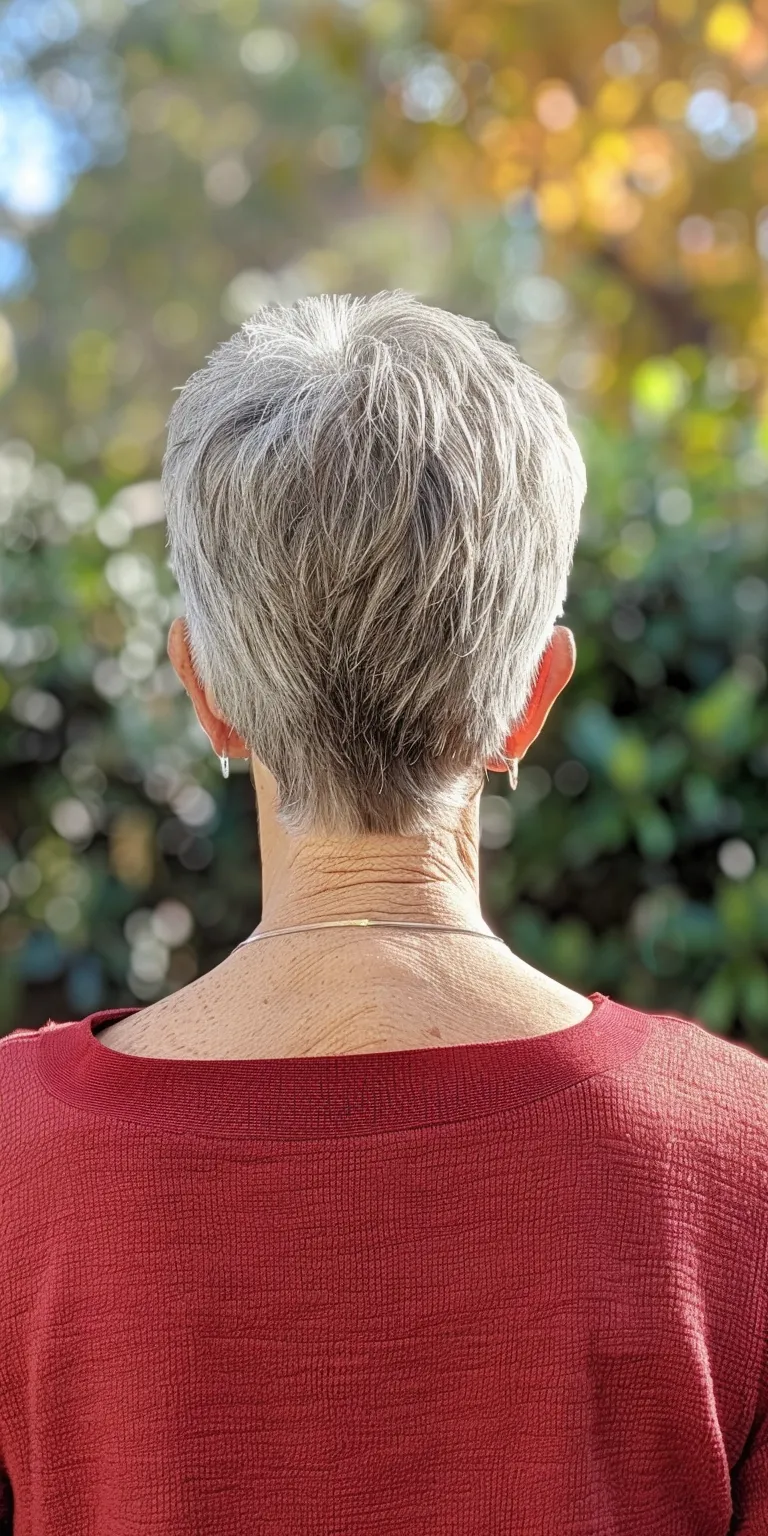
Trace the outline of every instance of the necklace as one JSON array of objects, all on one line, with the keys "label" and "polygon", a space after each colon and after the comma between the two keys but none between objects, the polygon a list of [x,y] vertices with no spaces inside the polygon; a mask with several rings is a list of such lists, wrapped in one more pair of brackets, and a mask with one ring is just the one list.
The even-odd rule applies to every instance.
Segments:
[{"label": "necklace", "polygon": [[503,944],[505,942],[497,935],[480,930],[442,925],[431,925],[407,922],[387,921],[364,918],[349,920],[332,920],[315,924],[299,925],[272,930],[261,933],[254,933],[237,945],[236,949],[250,942],[269,937],[317,928],[348,926],[368,927],[372,926],[397,927],[455,933],[461,933],[494,940]]}]

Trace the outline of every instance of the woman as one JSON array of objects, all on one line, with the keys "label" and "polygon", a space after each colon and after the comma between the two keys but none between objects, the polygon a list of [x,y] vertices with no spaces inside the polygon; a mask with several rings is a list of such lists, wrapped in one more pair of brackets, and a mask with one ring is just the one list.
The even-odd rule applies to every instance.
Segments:
[{"label": "woman", "polygon": [[363,299],[324,296],[261,310],[190,379],[172,410],[163,477],[172,564],[186,607],[170,629],[169,654],[226,774],[232,757],[248,758],[258,803],[263,897],[259,927],[212,972],[150,1007],[114,1010],[9,1035],[0,1048],[5,1137],[1,1438],[8,1506],[24,1536],[198,1536],[354,1536],[411,1533],[524,1536],[755,1536],[768,1531],[768,1372],[766,1368],[767,1062],[689,1021],[645,1015],[598,994],[583,996],[529,967],[495,936],[481,914],[478,875],[479,798],[486,770],[516,772],[574,667],[573,637],[559,624],[586,479],[559,397],[486,325],[427,306],[400,290]]}]

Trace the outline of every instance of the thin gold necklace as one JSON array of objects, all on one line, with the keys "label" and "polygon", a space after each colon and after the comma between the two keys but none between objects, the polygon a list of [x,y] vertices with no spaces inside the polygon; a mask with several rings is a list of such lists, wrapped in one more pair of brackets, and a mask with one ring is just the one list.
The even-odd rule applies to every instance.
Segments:
[{"label": "thin gold necklace", "polygon": [[306,930],[328,927],[353,926],[364,927],[377,926],[427,930],[451,933],[460,933],[494,940],[501,943],[506,942],[495,934],[467,928],[393,921],[359,918],[351,920],[332,920],[315,924],[299,925],[272,930],[261,933],[255,932],[235,946],[235,950],[250,942],[269,937]]}]

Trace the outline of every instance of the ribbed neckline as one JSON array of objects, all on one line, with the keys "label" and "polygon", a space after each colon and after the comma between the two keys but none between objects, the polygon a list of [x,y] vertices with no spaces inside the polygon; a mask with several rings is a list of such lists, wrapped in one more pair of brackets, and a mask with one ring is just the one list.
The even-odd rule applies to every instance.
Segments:
[{"label": "ribbed neckline", "polygon": [[76,1108],[159,1131],[203,1137],[301,1139],[355,1135],[449,1123],[508,1110],[559,1091],[628,1060],[641,1049],[651,1029],[652,1017],[592,993],[593,1010],[583,1021],[560,1031],[530,1038],[366,1054],[233,1060],[195,1060],[136,1057],[114,1051],[100,1042],[97,1033],[108,1024],[142,1011],[140,1006],[97,1011],[75,1022],[48,1021],[37,1033],[35,1048],[37,1072],[47,1091]]}]

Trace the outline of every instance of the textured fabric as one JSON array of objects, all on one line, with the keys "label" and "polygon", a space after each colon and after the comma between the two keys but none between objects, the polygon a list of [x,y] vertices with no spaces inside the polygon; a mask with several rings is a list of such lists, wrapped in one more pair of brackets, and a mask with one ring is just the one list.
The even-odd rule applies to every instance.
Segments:
[{"label": "textured fabric", "polygon": [[466,1536],[768,1536],[768,1148],[768,1061],[683,1019],[644,1015],[595,994],[592,1013],[575,1027],[534,1039],[355,1056],[237,1061],[148,1060],[111,1051],[98,1029],[139,1009],[112,1010],[0,1040],[1,1153],[0,1462],[5,1471],[6,1530],[24,1536]]}]

